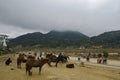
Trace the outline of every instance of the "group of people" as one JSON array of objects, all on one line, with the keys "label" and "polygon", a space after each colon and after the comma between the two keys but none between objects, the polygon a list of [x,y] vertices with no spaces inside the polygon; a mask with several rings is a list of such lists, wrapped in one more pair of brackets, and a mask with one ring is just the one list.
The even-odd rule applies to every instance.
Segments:
[{"label": "group of people", "polygon": [[[48,53],[42,52],[38,55],[36,52],[34,55],[33,54],[29,52],[27,56],[37,56],[37,57],[35,58],[40,60],[42,58],[46,58],[46,54]],[[101,58],[97,58],[97,63],[102,64],[100,63],[106,64],[107,62],[107,58],[103,57],[99,57]],[[84,57],[82,58],[86,58],[86,61],[89,62],[90,60],[91,54],[90,53],[88,54]],[[5,62],[6,65],[8,65],[12,62],[11,58],[8,58]],[[62,58],[66,56],[62,53],[59,53],[58,56],[60,58]],[[78,59],[79,62],[81,60],[81,56],[79,56]],[[67,56],[66,58],[63,58],[67,60]]]},{"label": "group of people", "polygon": [[[99,64],[103,63],[101,64],[107,64],[107,58],[105,57],[98,57],[97,59],[97,63]],[[90,53],[85,56],[84,54],[83,58],[86,59],[87,62],[89,62],[91,57],[91,54]],[[81,59],[81,56],[78,56],[78,61],[82,60]]]},{"label": "group of people", "polygon": [[[91,53],[90,55],[90,53],[85,56],[84,54],[83,58],[86,58],[86,61],[89,62],[90,60]],[[78,59],[79,62],[81,60],[81,56],[79,56]]]},{"label": "group of people", "polygon": [[99,64],[104,63],[102,64],[107,64],[107,58],[103,57],[99,58],[97,58],[97,63]]}]

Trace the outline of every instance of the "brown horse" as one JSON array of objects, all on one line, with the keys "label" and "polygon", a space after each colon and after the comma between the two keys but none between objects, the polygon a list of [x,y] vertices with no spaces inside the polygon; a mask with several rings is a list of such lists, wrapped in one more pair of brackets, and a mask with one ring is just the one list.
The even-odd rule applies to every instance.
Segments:
[{"label": "brown horse", "polygon": [[21,63],[23,62],[24,63],[28,60],[26,59],[25,58],[25,54],[19,54],[19,57],[17,59],[17,67],[20,68],[21,68]]},{"label": "brown horse", "polygon": [[[33,56],[28,56],[23,53],[24,54],[19,54],[19,57],[17,59],[17,67],[21,69],[21,63],[23,63],[27,62],[28,59],[35,59],[35,57]],[[26,60],[25,58],[26,56]]]},{"label": "brown horse", "polygon": [[43,58],[40,60],[29,59],[26,63],[26,74],[29,73],[27,74],[32,75],[32,72],[30,71],[32,68],[33,67],[39,67],[39,75],[41,72],[42,66],[46,63],[50,62],[49,61],[49,59],[43,59]]},{"label": "brown horse", "polygon": [[48,63],[49,66],[53,66],[49,63],[54,62],[57,64],[55,66],[57,67],[58,62],[62,61],[60,62],[64,63],[68,61],[66,60],[70,58],[68,56],[64,56],[58,57],[60,56],[56,57],[55,55],[51,54],[47,54],[46,57],[47,58],[51,59],[50,60]]}]

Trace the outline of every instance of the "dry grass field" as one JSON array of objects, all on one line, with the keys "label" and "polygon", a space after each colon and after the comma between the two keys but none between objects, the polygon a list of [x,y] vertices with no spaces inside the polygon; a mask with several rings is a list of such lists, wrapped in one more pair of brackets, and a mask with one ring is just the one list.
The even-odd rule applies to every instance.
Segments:
[{"label": "dry grass field", "polygon": [[[120,69],[105,68],[96,66],[86,65],[85,63],[85,67],[83,67],[79,64],[75,65],[75,68],[71,69],[66,68],[66,64],[59,63],[57,68],[55,67],[49,67],[46,63],[43,67],[41,73],[41,75],[38,75],[38,68],[34,68],[32,69],[33,75],[31,76],[27,76],[25,72],[25,64],[22,64],[22,69],[17,69],[16,64],[16,55],[10,54],[6,55],[0,56],[0,80],[120,80]],[[4,63],[5,59],[7,59],[7,57],[12,57],[13,62],[9,65],[11,66],[6,66]],[[53,62],[52,65],[55,65]],[[12,69],[14,70],[11,70]]]}]

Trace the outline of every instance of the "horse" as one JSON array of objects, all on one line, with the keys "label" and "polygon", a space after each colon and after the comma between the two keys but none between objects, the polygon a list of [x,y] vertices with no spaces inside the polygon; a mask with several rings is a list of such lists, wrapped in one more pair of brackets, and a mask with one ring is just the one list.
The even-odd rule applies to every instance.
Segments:
[{"label": "horse", "polygon": [[43,58],[40,60],[29,59],[26,63],[26,75],[28,72],[29,76],[33,74],[32,73],[30,70],[33,68],[31,67],[39,67],[39,75],[41,72],[42,66],[46,63],[50,62],[49,61],[49,59],[43,59]]},{"label": "horse", "polygon": [[60,56],[56,57],[55,55],[51,54],[47,54],[46,57],[47,58],[51,59],[50,60],[48,64],[50,66],[52,65],[49,63],[54,62],[57,64],[55,66],[57,67],[58,62],[62,61],[60,62],[64,63],[68,61],[66,60],[70,57],[66,56]]},{"label": "horse", "polygon": [[19,54],[19,57],[17,59],[17,68],[21,68],[21,63],[25,63],[27,60],[26,58],[25,60],[25,54]]},{"label": "horse", "polygon": [[[24,54],[19,54],[19,57],[17,58],[17,67],[21,69],[21,63],[26,63],[28,59],[35,59],[35,57],[30,55],[28,56]],[[26,56],[27,56],[27,57]],[[26,58],[25,57],[26,57]]]}]

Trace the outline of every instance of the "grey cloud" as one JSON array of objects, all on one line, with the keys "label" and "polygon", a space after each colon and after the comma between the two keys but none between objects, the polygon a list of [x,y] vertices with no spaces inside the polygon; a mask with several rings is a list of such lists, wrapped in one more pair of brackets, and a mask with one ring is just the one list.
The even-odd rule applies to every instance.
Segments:
[{"label": "grey cloud", "polygon": [[99,34],[105,31],[113,30],[117,30],[120,29],[119,24],[120,26],[120,4],[119,6],[120,0],[0,0],[0,23],[8,25],[12,25],[17,28],[21,28],[26,30],[41,31],[49,31],[54,29],[57,30],[76,30],[81,32],[87,35],[94,35]]}]

